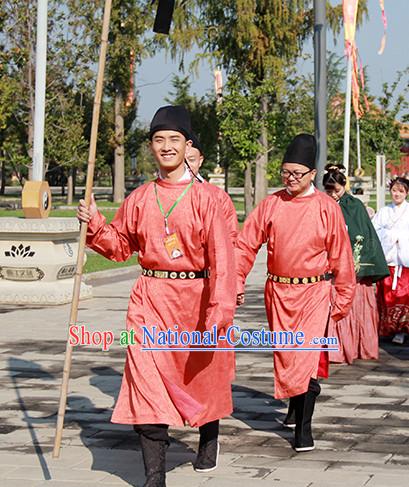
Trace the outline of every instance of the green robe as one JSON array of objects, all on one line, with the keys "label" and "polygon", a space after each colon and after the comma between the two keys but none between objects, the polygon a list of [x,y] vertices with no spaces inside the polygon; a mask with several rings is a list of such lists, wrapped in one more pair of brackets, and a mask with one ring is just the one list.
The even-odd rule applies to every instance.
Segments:
[{"label": "green robe", "polygon": [[364,204],[358,199],[345,192],[344,195],[340,198],[339,203],[346,222],[353,251],[356,272],[358,279],[369,277],[374,282],[383,278],[389,275],[389,271],[379,239],[370,219]]}]

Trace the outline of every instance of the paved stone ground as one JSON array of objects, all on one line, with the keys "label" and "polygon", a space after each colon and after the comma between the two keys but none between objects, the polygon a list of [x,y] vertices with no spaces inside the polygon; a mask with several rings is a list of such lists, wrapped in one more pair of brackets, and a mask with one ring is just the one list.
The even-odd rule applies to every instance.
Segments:
[{"label": "paved stone ground", "polygon": [[[171,430],[173,440],[168,453],[168,487],[237,487],[239,481],[243,487],[275,486],[280,487],[380,487],[409,486],[409,378],[408,373],[409,347],[382,343],[381,359],[376,362],[357,361],[353,366],[333,366],[330,379],[323,382],[315,416],[314,428],[317,447],[315,451],[298,454],[291,448],[292,432],[283,429],[277,420],[283,419],[286,403],[273,399],[272,358],[270,353],[237,353],[237,375],[233,388],[235,409],[232,416],[222,421],[221,432],[222,454],[219,468],[208,474],[196,474],[191,466],[198,440],[198,432],[189,428]],[[69,312],[69,305],[50,308],[1,307],[0,424],[0,478],[2,487],[142,486],[143,482],[142,460],[137,437],[130,427],[110,424],[111,409],[119,388],[125,350],[116,344],[108,353],[85,347],[75,348],[63,441],[60,459],[51,458]],[[117,337],[123,329],[131,280],[94,287],[95,298],[81,303],[79,319],[91,329],[113,329]],[[246,305],[238,310],[236,322],[243,327],[253,328],[266,323],[263,305],[264,256],[262,252],[249,281]]]}]

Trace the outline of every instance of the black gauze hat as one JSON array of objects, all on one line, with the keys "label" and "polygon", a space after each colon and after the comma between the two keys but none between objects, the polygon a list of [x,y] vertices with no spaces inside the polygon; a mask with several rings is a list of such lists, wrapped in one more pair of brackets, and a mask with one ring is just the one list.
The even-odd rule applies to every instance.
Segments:
[{"label": "black gauze hat", "polygon": [[157,33],[168,34],[170,29],[174,8],[175,0],[159,0],[158,5],[157,13],[155,19],[153,31]]},{"label": "black gauze hat", "polygon": [[199,140],[197,136],[193,131],[190,135],[190,140],[192,140],[192,147],[197,149],[203,156],[203,152],[202,147]]},{"label": "black gauze hat", "polygon": [[162,130],[172,130],[180,132],[185,136],[186,140],[191,140],[191,131],[192,133],[190,115],[184,106],[178,105],[180,106],[168,106],[162,107],[155,113],[150,126],[149,138],[152,139],[155,132]]},{"label": "black gauze hat", "polygon": [[289,145],[286,151],[283,159],[283,163],[297,163],[305,166],[311,169],[315,169],[316,156],[317,152],[317,144],[314,136],[309,134],[298,134],[292,141]]}]

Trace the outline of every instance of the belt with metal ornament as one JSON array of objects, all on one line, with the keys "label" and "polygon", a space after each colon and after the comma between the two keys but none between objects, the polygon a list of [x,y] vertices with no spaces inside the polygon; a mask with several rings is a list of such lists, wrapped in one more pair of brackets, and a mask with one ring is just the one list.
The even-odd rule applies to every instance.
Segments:
[{"label": "belt with metal ornament", "polygon": [[330,280],[333,275],[328,273],[316,276],[304,277],[288,277],[278,276],[273,274],[267,273],[268,278],[275,282],[286,284],[307,284],[319,282],[325,280]]},{"label": "belt with metal ornament", "polygon": [[157,278],[164,279],[186,279],[209,278],[210,272],[208,269],[200,271],[179,271],[157,270],[147,269],[142,267],[142,275],[144,276]]}]

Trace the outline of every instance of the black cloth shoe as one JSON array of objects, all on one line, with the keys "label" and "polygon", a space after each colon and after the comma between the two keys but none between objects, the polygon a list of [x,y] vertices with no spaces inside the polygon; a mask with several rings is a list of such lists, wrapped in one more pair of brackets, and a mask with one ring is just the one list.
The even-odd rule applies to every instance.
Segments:
[{"label": "black cloth shoe", "polygon": [[217,468],[220,446],[217,438],[204,443],[199,445],[199,449],[196,460],[193,465],[195,471],[200,472],[209,472]]},{"label": "black cloth shoe", "polygon": [[284,427],[294,429],[296,425],[295,410],[294,399],[292,396],[289,401],[289,405],[287,415],[282,423]]},{"label": "black cloth shoe", "polygon": [[166,487],[166,450],[168,446],[167,441],[161,440],[154,440],[147,437],[143,434],[140,434],[140,441],[142,449],[143,459],[145,469],[146,481],[143,487]]},{"label": "black cloth shoe", "polygon": [[315,448],[312,432],[311,423],[312,425],[312,418],[316,399],[321,391],[321,387],[316,379],[311,378],[307,392],[303,394],[294,397],[295,413],[296,418],[295,437],[294,449],[298,452],[310,451]]}]

